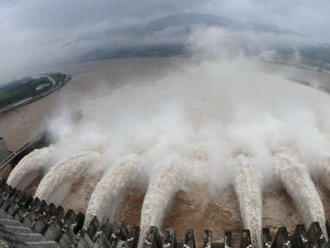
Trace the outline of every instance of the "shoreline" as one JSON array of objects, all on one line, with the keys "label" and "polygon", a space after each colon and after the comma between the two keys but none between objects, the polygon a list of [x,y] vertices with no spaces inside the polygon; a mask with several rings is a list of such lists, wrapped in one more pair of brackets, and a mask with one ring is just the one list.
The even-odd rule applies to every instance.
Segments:
[{"label": "shoreline", "polygon": [[55,92],[60,90],[65,85],[69,82],[70,82],[72,78],[71,75],[67,75],[63,84],[56,85],[56,86],[45,92],[43,92],[39,94],[36,96],[29,97],[21,99],[20,100],[0,108],[0,118],[5,115],[11,112],[21,108],[24,106],[28,105],[41,99]]}]

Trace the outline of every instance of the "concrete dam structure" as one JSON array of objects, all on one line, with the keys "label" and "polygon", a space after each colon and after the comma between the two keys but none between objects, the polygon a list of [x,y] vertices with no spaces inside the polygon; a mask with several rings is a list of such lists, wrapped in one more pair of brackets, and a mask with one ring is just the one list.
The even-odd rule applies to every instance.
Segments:
[{"label": "concrete dam structure", "polygon": [[[0,200],[0,244],[4,247],[57,247],[68,248],[72,247],[87,248],[198,248],[229,248],[233,247],[248,248],[254,247],[271,248],[320,248],[329,247],[330,223],[326,218],[321,200],[305,167],[289,156],[281,153],[274,155],[274,161],[280,178],[289,194],[297,205],[297,209],[302,216],[304,224],[298,224],[292,233],[286,226],[278,226],[275,232],[262,226],[262,202],[259,177],[254,168],[258,166],[256,161],[244,155],[239,155],[232,160],[235,166],[235,192],[240,204],[240,212],[244,226],[239,235],[226,227],[222,236],[215,235],[209,228],[204,231],[202,239],[197,239],[195,229],[186,229],[183,239],[179,239],[174,229],[161,230],[161,223],[166,219],[165,208],[171,211],[170,204],[177,192],[178,185],[186,180],[187,170],[181,170],[178,164],[184,164],[183,168],[189,168],[191,162],[175,158],[170,162],[155,170],[154,177],[150,180],[143,203],[140,224],[130,225],[116,221],[113,217],[115,211],[120,211],[121,206],[125,203],[130,186],[139,183],[137,176],[141,171],[142,158],[137,156],[123,158],[116,166],[95,178],[96,186],[90,196],[86,214],[74,210],[62,205],[63,200],[75,184],[80,183],[91,176],[89,167],[97,167],[101,155],[94,151],[82,151],[52,165],[52,139],[48,132],[43,132],[15,152],[6,151],[6,145],[2,146],[2,151],[7,154],[1,165]],[[35,181],[39,181],[33,197],[28,189]],[[43,169],[46,164],[49,170]]]},{"label": "concrete dam structure", "polygon": [[[117,248],[121,247],[134,248],[138,247],[140,230],[140,226],[126,226],[120,223],[115,223],[105,222],[101,224],[97,217],[93,217],[87,226],[84,226],[85,215],[81,213],[76,213],[72,210],[65,211],[61,206],[57,206],[52,203],[49,204],[45,201],[38,198],[34,198],[23,192],[9,186],[3,179],[0,183],[0,241],[1,247],[35,247],[68,248],[72,247],[87,248],[97,247],[102,248]],[[307,229],[302,225],[298,225],[293,233],[289,235],[286,227],[280,227],[277,232],[276,236],[272,238],[268,228],[262,229],[262,247],[266,248],[270,247],[275,248],[287,248],[328,247],[329,243],[326,240],[321,227],[318,222],[314,222]],[[188,248],[197,248],[193,229],[187,230],[184,240],[177,240],[175,231],[168,229],[162,238],[157,227],[151,226],[148,230],[145,238],[141,243],[141,247],[148,248]],[[225,247],[229,248],[233,247],[232,231],[225,231],[223,238],[223,243],[213,242],[211,230],[205,230],[202,248],[219,247]],[[250,230],[246,229],[241,233],[239,248],[248,248],[252,247],[251,236]],[[330,234],[330,222],[326,221],[327,236]]]}]

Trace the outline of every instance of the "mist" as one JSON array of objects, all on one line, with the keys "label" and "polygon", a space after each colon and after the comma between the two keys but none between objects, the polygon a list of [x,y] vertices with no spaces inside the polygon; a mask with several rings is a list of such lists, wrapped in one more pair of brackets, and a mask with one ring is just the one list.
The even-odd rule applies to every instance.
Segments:
[{"label": "mist", "polygon": [[[330,100],[326,93],[292,82],[281,72],[269,73],[264,70],[263,55],[275,51],[261,50],[258,56],[248,56],[240,46],[228,42],[228,37],[232,38],[232,33],[220,29],[200,31],[191,36],[189,45],[195,56],[186,60],[173,71],[154,81],[136,81],[132,79],[130,83],[111,89],[94,81],[96,86],[94,92],[89,92],[89,96],[78,101],[69,110],[65,101],[49,124],[49,128],[59,140],[57,146],[58,156],[66,157],[73,153],[88,149],[103,153],[102,165],[107,169],[124,157],[134,155],[143,156],[147,174],[152,171],[152,167],[164,161],[189,158],[193,164],[189,170],[201,180],[209,181],[214,177],[214,184],[228,185],[231,172],[227,165],[232,158],[240,154],[252,157],[259,161],[258,169],[268,178],[273,175],[272,156],[285,150],[311,168],[329,157],[329,144],[330,112],[326,107]],[[70,114],[73,109],[81,109],[84,118],[78,123],[73,123]],[[209,42],[204,44],[205,36]]]},{"label": "mist", "polygon": [[258,71],[258,66],[249,59],[243,57],[232,61],[208,61],[183,67],[181,72],[171,74],[157,82],[139,83],[115,90],[105,97],[80,103],[84,118],[78,125],[67,123],[65,119],[54,121],[54,129],[61,134],[61,142],[76,141],[70,146],[65,146],[63,153],[89,148],[109,152],[108,162],[128,153],[150,153],[150,164],[154,164],[153,159],[166,159],[171,152],[182,155],[188,155],[196,150],[209,159],[208,163],[216,168],[226,159],[239,152],[263,159],[285,146],[300,156],[303,161],[309,163],[328,154],[327,134],[329,127],[329,112],[326,107],[329,100],[327,94],[294,83],[281,77],[281,75],[270,75]]}]

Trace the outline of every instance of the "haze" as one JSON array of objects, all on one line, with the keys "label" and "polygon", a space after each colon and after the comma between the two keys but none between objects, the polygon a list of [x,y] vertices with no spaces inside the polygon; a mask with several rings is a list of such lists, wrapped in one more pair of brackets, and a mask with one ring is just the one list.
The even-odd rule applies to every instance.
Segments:
[{"label": "haze", "polygon": [[229,18],[230,26],[239,27],[238,30],[248,30],[260,34],[276,34],[269,37],[257,37],[259,46],[270,41],[296,49],[302,46],[324,46],[328,49],[328,43],[330,36],[328,25],[330,21],[330,2],[318,0],[314,1],[269,1],[251,0],[217,1],[213,0],[201,1],[192,0],[170,1],[153,1],[149,0],[135,1],[107,1],[103,0],[91,1],[52,1],[46,0],[16,1],[0,0],[0,64],[0,84],[33,73],[46,71],[57,66],[78,61],[123,56],[153,54],[160,51],[158,45],[169,47],[175,45],[180,47],[171,48],[170,54],[183,54],[182,50],[190,34],[200,25],[228,27],[227,19],[213,19],[217,18]]}]

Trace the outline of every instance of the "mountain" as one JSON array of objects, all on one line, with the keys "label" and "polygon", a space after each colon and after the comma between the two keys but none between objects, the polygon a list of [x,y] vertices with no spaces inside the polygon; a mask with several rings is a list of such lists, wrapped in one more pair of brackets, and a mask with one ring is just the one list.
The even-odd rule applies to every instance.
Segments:
[{"label": "mountain", "polygon": [[[234,31],[251,31],[259,35],[269,36],[271,40],[263,41],[269,49],[276,50],[283,56],[294,56],[298,50],[302,56],[322,61],[330,61],[330,45],[320,45],[315,42],[308,46],[292,42],[286,44],[286,40],[289,36],[293,40],[304,40],[309,42],[308,39],[301,34],[273,25],[261,23],[249,23],[240,21],[225,17],[206,14],[188,13],[170,15],[153,20],[143,25],[134,25],[121,28],[104,30],[96,33],[91,33],[64,44],[63,47],[76,47],[90,45],[89,50],[74,59],[81,61],[103,59],[118,57],[141,56],[168,56],[185,54],[187,41],[189,37],[196,28],[200,26],[218,27]],[[282,35],[281,44],[276,44],[276,39]]]},{"label": "mountain", "polygon": [[215,26],[222,27],[229,27],[233,28],[237,25],[234,21],[228,18],[218,16],[203,14],[194,14],[181,14],[171,15],[161,18],[152,21],[145,26],[141,31],[142,34],[146,35],[161,31],[167,28],[172,27],[189,27],[199,25]]},{"label": "mountain", "polygon": [[161,31],[167,28],[172,27],[179,27],[184,28],[191,27],[199,25],[203,25],[217,27],[228,28],[234,30],[252,30],[256,32],[260,32],[282,34],[292,34],[299,35],[291,31],[283,30],[278,27],[274,25],[265,24],[259,23],[246,23],[225,17],[218,16],[207,14],[185,13],[183,14],[179,14],[171,15],[161,18],[156,19],[147,24],[142,30],[142,34],[146,34],[146,35]]}]

